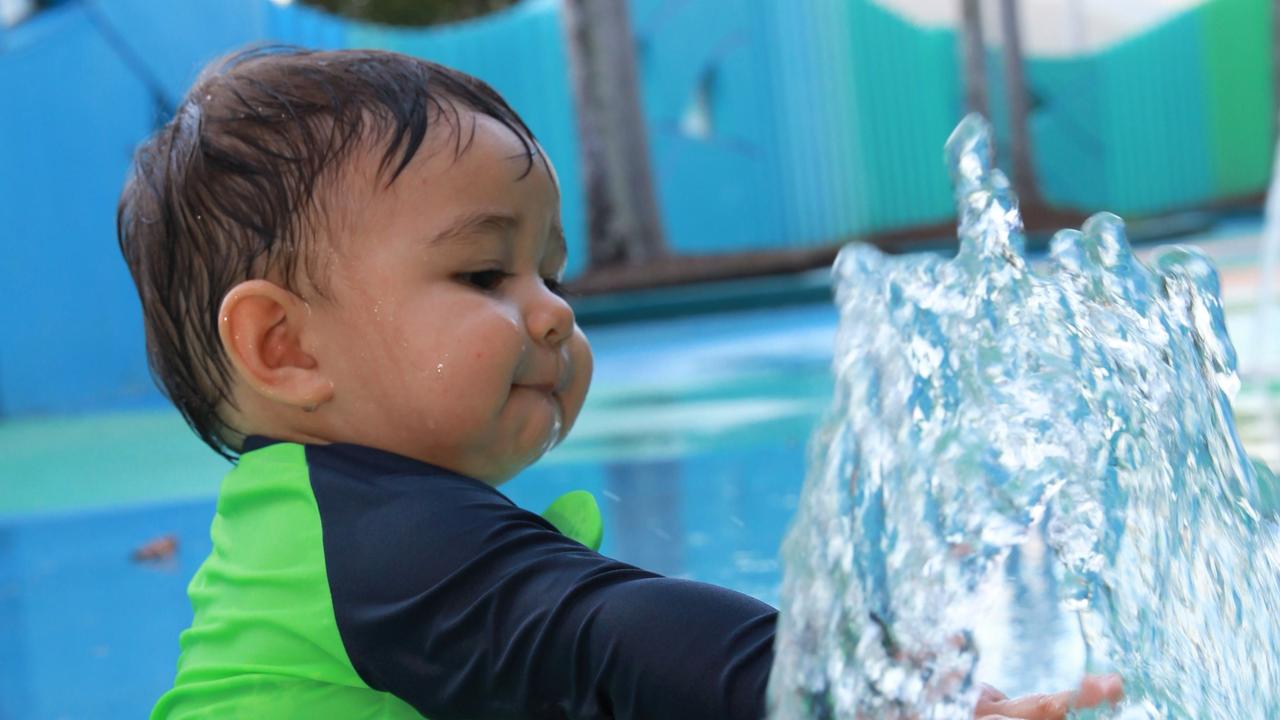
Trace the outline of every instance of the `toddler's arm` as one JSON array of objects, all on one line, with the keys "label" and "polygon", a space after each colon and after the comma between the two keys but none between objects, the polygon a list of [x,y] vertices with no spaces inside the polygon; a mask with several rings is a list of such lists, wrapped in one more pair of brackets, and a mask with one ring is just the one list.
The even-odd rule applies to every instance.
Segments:
[{"label": "toddler's arm", "polygon": [[499,492],[477,481],[451,474],[385,476],[357,484],[313,466],[312,480],[324,522],[326,560],[338,628],[353,666],[370,686],[393,693],[433,720],[456,718],[733,718],[753,720],[763,717],[765,688],[771,663],[776,610],[743,594],[705,584],[666,578],[606,558],[561,535],[541,517],[515,507]]},{"label": "toddler's arm", "polygon": [[[527,718],[678,718],[758,720],[764,716],[766,683],[772,662],[777,611],[753,598],[716,586],[662,577],[607,558],[562,535],[542,517],[519,509],[494,488],[454,473],[352,446],[308,447],[311,483],[322,520],[326,568],[338,629],[351,664],[369,686],[396,695],[433,720]],[[1090,678],[1078,693],[1008,700],[989,690],[977,707],[977,716],[1059,720],[1070,706],[1087,707],[1120,697],[1115,678]]]}]

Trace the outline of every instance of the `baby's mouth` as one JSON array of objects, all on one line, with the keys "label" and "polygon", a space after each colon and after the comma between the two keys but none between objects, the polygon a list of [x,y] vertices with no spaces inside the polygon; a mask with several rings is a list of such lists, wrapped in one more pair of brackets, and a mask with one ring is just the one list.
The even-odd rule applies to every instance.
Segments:
[{"label": "baby's mouth", "polygon": [[558,396],[569,383],[571,376],[571,368],[567,362],[559,362],[551,373],[540,374],[526,382],[513,383],[513,387],[527,388],[554,396]]},{"label": "baby's mouth", "polygon": [[531,390],[541,393],[545,396],[551,407],[553,415],[551,426],[547,431],[547,435],[537,451],[537,458],[554,448],[562,439],[562,434],[564,426],[564,410],[561,398],[559,393],[568,385],[567,372],[562,378],[552,382],[534,382],[516,383],[512,385],[513,389],[517,388]]},{"label": "baby's mouth", "polygon": [[554,395],[558,393],[558,386],[553,383],[543,383],[531,384],[528,383],[524,384],[516,384],[514,387],[529,389],[545,393],[550,395]]}]

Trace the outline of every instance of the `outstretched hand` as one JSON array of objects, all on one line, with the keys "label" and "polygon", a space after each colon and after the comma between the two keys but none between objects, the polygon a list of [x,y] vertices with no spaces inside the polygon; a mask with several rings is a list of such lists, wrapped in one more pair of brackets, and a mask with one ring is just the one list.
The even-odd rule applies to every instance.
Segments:
[{"label": "outstretched hand", "polygon": [[1120,700],[1123,694],[1122,683],[1118,675],[1086,676],[1077,690],[1050,694],[1031,695],[1010,699],[994,688],[984,685],[975,713],[976,720],[1065,720],[1067,713],[1073,710],[1097,707],[1105,702],[1114,704]]}]

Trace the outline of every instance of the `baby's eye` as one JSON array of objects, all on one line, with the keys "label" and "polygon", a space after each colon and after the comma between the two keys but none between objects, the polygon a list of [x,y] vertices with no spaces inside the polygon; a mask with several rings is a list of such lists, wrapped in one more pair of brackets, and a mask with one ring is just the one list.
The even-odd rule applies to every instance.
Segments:
[{"label": "baby's eye", "polygon": [[464,273],[458,276],[461,281],[476,288],[487,291],[496,289],[508,276],[508,273],[501,270],[486,270],[480,271]]},{"label": "baby's eye", "polygon": [[544,279],[545,285],[551,292],[560,297],[566,297],[567,292],[562,283],[558,278],[552,277],[548,277]]}]

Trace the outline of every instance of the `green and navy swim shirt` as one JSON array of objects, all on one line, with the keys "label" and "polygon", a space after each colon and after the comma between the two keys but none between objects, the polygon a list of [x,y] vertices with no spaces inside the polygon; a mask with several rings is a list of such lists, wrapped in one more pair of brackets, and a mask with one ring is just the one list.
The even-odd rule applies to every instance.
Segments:
[{"label": "green and navy swim shirt", "polygon": [[155,705],[152,720],[198,718],[341,718],[345,720],[407,718],[498,720],[508,718],[762,719],[777,615],[774,609],[748,596],[706,584],[660,576],[600,555],[590,548],[600,537],[576,537],[592,524],[558,523],[519,508],[496,489],[474,479],[387,452],[355,445],[301,445],[253,437],[222,486],[211,531],[214,548],[189,585],[194,621],[182,635],[176,683]]}]

